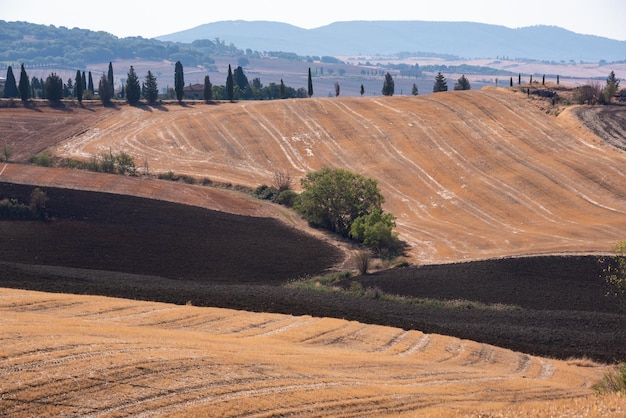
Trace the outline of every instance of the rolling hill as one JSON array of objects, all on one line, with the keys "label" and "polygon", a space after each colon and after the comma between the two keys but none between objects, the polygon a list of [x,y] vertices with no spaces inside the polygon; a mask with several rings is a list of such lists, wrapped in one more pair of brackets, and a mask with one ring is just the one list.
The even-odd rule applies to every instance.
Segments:
[{"label": "rolling hill", "polygon": [[[276,171],[288,171],[297,180],[307,172],[325,166],[342,167],[377,179],[386,198],[385,209],[397,215],[399,236],[409,244],[412,262],[424,264],[539,254],[603,253],[626,234],[624,152],[595,135],[568,109],[555,118],[537,106],[535,100],[509,90],[489,88],[480,91],[454,92],[415,97],[307,99],[281,101],[147,106],[83,107],[0,109],[0,137],[15,150],[14,159],[19,161],[48,148],[58,156],[87,160],[104,152],[126,151],[153,174],[166,171],[249,187],[271,182]],[[592,397],[592,385],[608,368],[585,359],[555,360],[499,348],[485,343],[428,333],[415,328],[426,321],[416,318],[407,330],[330,318],[269,314],[95,297],[3,289],[0,293],[1,331],[0,370],[5,379],[0,388],[0,410],[15,416],[115,416],[136,415],[181,416],[213,414],[225,416],[255,415],[414,416],[503,415],[532,416],[585,414],[599,417],[624,415],[624,396]],[[283,208],[230,191],[195,185],[15,164],[1,164],[0,181],[110,192],[172,201],[251,216],[272,216],[306,230],[306,225]],[[576,347],[584,342],[569,339],[545,326],[544,318],[555,318],[574,335],[595,324],[585,312],[541,310],[529,307],[512,311],[451,309],[446,315],[457,319],[446,324],[459,330],[493,331],[503,316],[511,319],[508,336],[523,340],[532,334],[557,351],[560,344]],[[98,283],[129,294],[162,286],[167,297],[203,298],[184,281],[89,270],[66,270],[75,292],[86,292]],[[362,305],[371,316],[388,309],[397,320],[402,315],[396,305],[341,296],[291,291],[280,296],[301,309],[339,299],[346,315],[354,315],[355,305]],[[229,292],[213,285],[203,287],[209,304],[221,299]],[[438,310],[401,305],[414,316],[432,317]],[[46,286],[61,286],[61,273],[37,277]],[[267,288],[244,288],[248,299],[264,299]],[[2,273],[18,283],[20,267],[13,266]],[[609,328],[619,324],[623,315],[615,313],[603,322]],[[480,277],[498,279],[498,272],[486,267]],[[518,267],[510,267],[506,280],[519,280]],[[468,320],[482,315],[493,318],[483,323]],[[36,276],[40,265],[22,270]],[[427,281],[431,270],[421,267],[421,273]],[[413,280],[398,276],[395,285]],[[455,274],[467,274],[462,263]],[[516,291],[507,287],[514,302]]]},{"label": "rolling hill", "polygon": [[384,209],[397,216],[397,232],[409,244],[413,262],[431,263],[548,253],[594,253],[607,251],[626,235],[626,211],[623,204],[626,188],[623,169],[626,154],[595,136],[567,111],[556,118],[543,112],[522,94],[494,88],[479,91],[457,92],[415,97],[319,99],[260,102],[176,105],[153,109],[122,106],[117,110],[107,110],[90,126],[83,126],[53,149],[58,156],[87,159],[108,150],[129,152],[138,162],[147,163],[153,173],[166,171],[250,187],[271,183],[276,170],[290,172],[296,183],[305,173],[325,166],[346,168],[377,180],[386,199]]},{"label": "rolling hill", "polygon": [[388,55],[403,51],[448,54],[466,58],[494,58],[498,56],[553,61],[620,61],[624,59],[626,48],[626,41],[619,41],[595,36],[578,34],[558,27],[548,26],[537,26],[513,29],[502,26],[467,22],[387,21],[358,21],[336,22],[326,26],[312,29],[304,29],[284,23],[261,21],[222,21],[203,25],[179,32],[158,36],[157,40],[187,43],[202,39],[219,39],[236,45],[240,48],[261,51],[279,51],[293,52],[303,55]]}]

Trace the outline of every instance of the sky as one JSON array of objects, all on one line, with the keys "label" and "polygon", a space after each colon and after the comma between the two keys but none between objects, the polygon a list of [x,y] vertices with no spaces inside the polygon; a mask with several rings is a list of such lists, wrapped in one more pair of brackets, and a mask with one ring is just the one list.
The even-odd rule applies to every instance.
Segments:
[{"label": "sky", "polygon": [[119,37],[140,36],[147,38],[169,34],[208,23],[226,20],[265,20],[287,23],[306,29],[315,28],[339,21],[374,20],[465,21],[500,25],[515,28],[538,25],[558,26],[577,33],[595,35],[620,40],[626,40],[626,0],[518,0],[513,2],[504,0],[449,0],[440,2],[431,0],[394,1],[390,2],[363,0],[359,1],[319,0],[306,1],[278,0],[204,0],[200,1],[182,0],[168,1],[104,0],[100,1],[60,0],[0,0],[0,20],[11,21],[23,21],[40,24],[105,31]]}]

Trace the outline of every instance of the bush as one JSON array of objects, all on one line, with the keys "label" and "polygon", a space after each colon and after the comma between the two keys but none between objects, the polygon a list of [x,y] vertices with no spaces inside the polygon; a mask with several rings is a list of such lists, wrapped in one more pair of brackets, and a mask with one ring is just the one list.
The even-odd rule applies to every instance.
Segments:
[{"label": "bush", "polygon": [[264,200],[268,200],[275,201],[279,194],[278,190],[274,187],[269,186],[265,185],[261,185],[254,190],[253,195],[258,198]]},{"label": "bush", "polygon": [[603,266],[603,275],[606,282],[609,286],[610,290],[606,295],[617,298],[622,304],[626,304],[626,241],[621,241],[614,246],[614,255],[612,256],[600,259],[599,261]]},{"label": "bush", "polygon": [[35,218],[46,219],[46,210],[47,196],[41,189],[35,188],[31,194],[30,204],[28,205],[22,203],[15,199],[3,198],[5,199],[0,200],[0,219],[31,219]]},{"label": "bush", "polygon": [[282,205],[290,208],[293,207],[297,197],[298,196],[296,192],[292,190],[283,190],[283,191],[279,193],[275,200],[275,202]]},{"label": "bush", "polygon": [[356,264],[357,269],[361,275],[367,274],[368,269],[369,265],[370,254],[369,251],[360,251],[355,254],[355,258]]},{"label": "bush", "polygon": [[38,166],[45,167],[50,167],[51,165],[51,161],[50,154],[47,152],[43,152],[41,153],[33,156],[29,158],[29,162]]},{"label": "bush", "polygon": [[601,381],[594,385],[594,389],[597,393],[602,394],[617,392],[626,392],[626,363],[620,363],[615,370],[610,372],[606,374]]},{"label": "bush", "polygon": [[395,217],[391,214],[383,214],[382,210],[378,208],[368,214],[357,218],[353,223],[350,230],[351,237],[378,251],[385,249],[394,250],[398,247],[396,234],[392,233],[395,226]]}]

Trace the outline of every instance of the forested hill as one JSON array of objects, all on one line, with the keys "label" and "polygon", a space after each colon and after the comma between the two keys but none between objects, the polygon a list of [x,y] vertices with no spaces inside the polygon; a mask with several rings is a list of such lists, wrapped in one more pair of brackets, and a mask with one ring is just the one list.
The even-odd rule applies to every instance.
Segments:
[{"label": "forested hill", "polygon": [[213,62],[211,56],[220,55],[238,55],[244,53],[232,46],[228,46],[223,42],[216,42],[208,40],[202,40],[187,44],[136,37],[119,38],[106,32],[74,28],[59,27],[20,22],[7,22],[0,19],[0,64],[13,65],[24,63],[28,66],[37,65],[52,65],[60,67],[82,68],[91,63],[100,63],[127,59],[164,60],[184,62],[188,65],[199,65],[210,66]]},{"label": "forested hill", "polygon": [[[500,26],[462,22],[377,21],[369,22],[362,21],[340,22],[309,30],[282,23],[270,22],[225,21],[208,24],[184,31],[151,39],[136,37],[119,38],[106,32],[0,20],[0,66],[24,64],[28,66],[39,65],[74,68],[83,68],[88,64],[131,59],[180,61],[188,65],[203,65],[206,69],[213,65],[215,56],[240,56],[251,51],[289,59],[305,60],[309,57],[361,54],[411,54],[415,53],[468,58],[503,57],[554,61],[617,62],[626,60],[626,42],[593,36],[577,34],[557,27],[539,26],[517,29]],[[162,31],[167,34],[167,26]]]},{"label": "forested hill", "polygon": [[595,36],[578,34],[555,26],[536,26],[514,29],[502,26],[467,22],[385,21],[357,21],[339,22],[313,29],[305,29],[282,23],[258,21],[223,21],[203,25],[184,31],[156,38],[162,40],[189,42],[199,39],[211,39],[220,38],[241,48],[262,51],[282,50],[304,55],[384,55],[395,54],[401,51],[447,54],[465,58],[492,58],[505,56],[514,59],[530,59],[554,61],[597,62],[604,60],[611,62],[626,59],[626,42]]}]

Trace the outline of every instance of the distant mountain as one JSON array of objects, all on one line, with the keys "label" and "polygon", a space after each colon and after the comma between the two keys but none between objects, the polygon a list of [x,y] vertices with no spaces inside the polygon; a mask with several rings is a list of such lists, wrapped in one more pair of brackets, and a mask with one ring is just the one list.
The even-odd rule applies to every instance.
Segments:
[{"label": "distant mountain", "polygon": [[236,20],[205,24],[191,29],[157,37],[158,40],[188,43],[201,39],[214,40],[218,38],[227,44],[233,44],[242,49],[251,49],[255,51],[282,51],[314,56],[394,54],[400,52],[427,52],[453,55],[465,58],[493,58],[500,56],[555,61],[568,60],[592,62],[603,60],[611,62],[626,60],[626,42],[596,36],[579,34],[554,26],[536,26],[514,29],[503,26],[464,22],[388,21],[357,21],[339,22],[313,29],[303,29],[289,24],[264,21],[246,21]]}]

